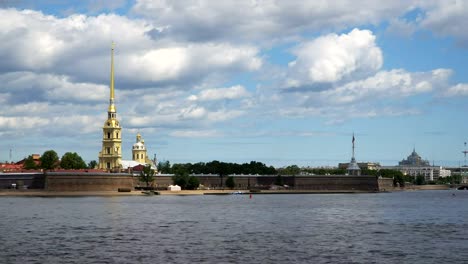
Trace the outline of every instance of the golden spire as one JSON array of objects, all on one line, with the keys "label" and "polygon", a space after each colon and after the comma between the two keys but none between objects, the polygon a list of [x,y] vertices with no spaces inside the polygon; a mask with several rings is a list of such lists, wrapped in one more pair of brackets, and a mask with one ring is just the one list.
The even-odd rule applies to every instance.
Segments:
[{"label": "golden spire", "polygon": [[111,51],[111,65],[110,84],[110,104],[108,110],[109,113],[115,113],[116,111],[116,109],[114,103],[114,48],[115,44],[116,43],[112,42]]}]

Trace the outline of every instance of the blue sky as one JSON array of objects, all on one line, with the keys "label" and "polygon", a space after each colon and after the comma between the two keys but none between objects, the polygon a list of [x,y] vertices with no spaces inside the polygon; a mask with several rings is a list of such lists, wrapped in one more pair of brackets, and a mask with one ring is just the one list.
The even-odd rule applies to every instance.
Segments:
[{"label": "blue sky", "polygon": [[468,93],[468,34],[463,27],[468,14],[468,3],[464,1],[393,1],[386,3],[368,0],[354,1],[124,1],[4,1],[0,2],[0,140],[0,161],[8,160],[11,148],[14,160],[50,149],[56,150],[60,156],[69,151],[76,151],[87,161],[96,160],[101,147],[102,126],[107,116],[109,85],[110,43],[115,40],[116,100],[118,116],[123,126],[123,157],[129,160],[136,133],[141,132],[150,154],[172,162],[192,162],[218,160],[237,162],[260,161],[270,165],[333,166],[350,159],[352,133],[356,134],[356,158],[360,161],[369,161],[392,165],[409,155],[414,146],[422,157],[438,165],[457,166],[463,162],[463,143],[468,141],[466,116]]}]

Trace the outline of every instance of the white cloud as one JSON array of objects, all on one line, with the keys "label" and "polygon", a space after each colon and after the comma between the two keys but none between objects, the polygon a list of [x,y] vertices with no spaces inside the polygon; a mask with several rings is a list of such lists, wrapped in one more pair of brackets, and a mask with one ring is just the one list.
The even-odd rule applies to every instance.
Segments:
[{"label": "white cloud", "polygon": [[168,134],[173,137],[191,138],[218,137],[223,136],[221,135],[223,134],[218,131],[214,130],[176,130]]},{"label": "white cloud", "polygon": [[335,35],[337,34],[331,34],[319,37],[312,41],[303,43],[294,49],[293,52],[298,58],[290,64],[290,77],[288,81],[289,85],[294,87],[306,85],[310,83],[325,83],[336,82],[347,78],[367,76],[372,74],[381,68],[383,63],[382,52],[375,42],[375,37],[370,30],[363,30],[355,29],[347,34]]},{"label": "white cloud", "polygon": [[234,71],[254,71],[260,69],[262,63],[262,59],[258,57],[258,50],[252,46],[240,45],[234,46],[229,44],[223,43],[183,44],[174,43],[173,46],[165,48],[152,48],[139,53],[135,53],[121,56],[119,64],[124,66],[117,70],[117,74],[127,80],[143,82],[179,82],[184,79],[195,80],[199,80],[204,78],[211,73],[220,73]]},{"label": "white cloud", "polygon": [[454,36],[458,41],[460,43],[466,47],[468,46],[468,34],[465,27],[466,22],[466,18],[468,15],[468,2],[463,0],[454,0],[452,1],[437,1],[433,2],[429,1],[428,3],[423,2],[421,6],[425,8],[426,12],[425,17],[421,20],[420,25],[422,27],[431,30],[437,34],[443,36]]},{"label": "white cloud", "polygon": [[403,19],[391,19],[387,31],[389,33],[397,36],[408,37],[412,35],[417,30],[417,26],[416,22],[412,21],[408,21]]},{"label": "white cloud", "polygon": [[221,100],[228,99],[238,99],[251,96],[250,95],[250,93],[242,86],[238,85],[226,88],[207,89],[200,92],[198,96],[192,95],[189,98],[189,100],[196,101],[194,100],[205,101]]},{"label": "white cloud", "polygon": [[138,0],[133,8],[134,12],[152,20],[155,25],[166,29],[156,34],[155,38],[163,38],[167,36],[193,41],[231,40],[235,42],[242,41],[260,41],[269,46],[272,41],[285,40],[297,37],[299,33],[348,28],[351,25],[357,26],[372,24],[377,24],[386,19],[399,16],[407,11],[410,3],[398,1],[377,2],[372,0],[350,1],[340,1],[336,3],[331,3],[320,1],[278,1],[274,0],[258,1],[237,1],[233,0],[217,1],[187,1],[183,2],[169,1]]},{"label": "white cloud", "polygon": [[346,104],[361,103],[365,100],[373,100],[377,99],[384,100],[408,97],[418,94],[430,92],[443,80],[441,76],[447,76],[445,69],[440,69],[429,72],[413,73],[398,69],[400,70],[382,71],[371,77],[361,80],[350,82],[342,86],[332,89],[320,92],[310,101],[314,102],[317,98],[322,104]]},{"label": "white cloud", "polygon": [[464,96],[468,96],[468,84],[464,83],[459,83],[459,84],[449,87],[447,90],[442,93],[442,96],[447,97]]},{"label": "white cloud", "polygon": [[11,100],[16,101],[26,99],[32,101],[59,101],[63,102],[76,101],[80,101],[84,103],[99,101],[103,101],[104,98],[109,89],[108,86],[91,83],[72,82],[68,76],[48,74],[39,74],[31,72],[13,72],[0,75],[0,82],[2,85],[4,91],[9,91],[11,95]]},{"label": "white cloud", "polygon": [[259,50],[253,45],[235,45],[225,42],[188,43],[169,40],[163,41],[153,40],[147,33],[155,29],[149,22],[139,19],[133,19],[113,14],[96,16],[74,15],[62,18],[46,15],[36,11],[20,11],[13,9],[0,9],[0,46],[0,72],[15,71],[52,72],[56,75],[66,75],[78,82],[108,83],[111,40],[116,41],[115,58],[115,66],[119,89],[139,88],[157,84],[187,84],[191,85],[212,75],[221,75],[226,73],[258,70],[262,65],[262,59],[258,56]]}]

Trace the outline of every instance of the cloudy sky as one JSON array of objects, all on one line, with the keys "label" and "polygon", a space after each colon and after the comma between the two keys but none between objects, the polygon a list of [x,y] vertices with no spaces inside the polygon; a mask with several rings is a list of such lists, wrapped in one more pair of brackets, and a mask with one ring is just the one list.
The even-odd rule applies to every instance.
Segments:
[{"label": "cloudy sky", "polygon": [[391,165],[409,155],[414,146],[422,157],[441,165],[457,165],[464,162],[462,151],[468,138],[468,31],[465,26],[468,15],[468,0],[426,0],[376,1],[372,0],[310,1],[255,0],[235,1],[171,1],[167,0],[105,1],[40,1],[0,0],[0,161],[8,160],[11,148],[13,161],[52,148],[61,156],[68,151],[76,151],[87,161],[96,160],[101,147],[102,127],[107,116],[111,42],[115,41],[116,101],[118,116],[123,126],[124,158],[130,159],[136,132],[141,132],[151,156],[156,153],[159,160],[190,162],[217,160],[239,162],[254,160],[277,166],[292,164],[316,166],[333,165],[350,159],[352,133],[356,135],[356,158],[360,161],[372,161]]}]

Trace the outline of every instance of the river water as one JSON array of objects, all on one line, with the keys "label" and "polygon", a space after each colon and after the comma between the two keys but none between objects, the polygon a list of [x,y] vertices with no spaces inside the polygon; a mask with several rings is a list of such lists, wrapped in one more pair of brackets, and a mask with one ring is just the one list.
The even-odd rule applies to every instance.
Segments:
[{"label": "river water", "polygon": [[357,194],[254,195],[251,200],[247,195],[210,196],[182,196],[47,198],[32,198],[6,197],[0,198],[0,263],[468,263],[468,191],[415,191],[408,192]]}]

